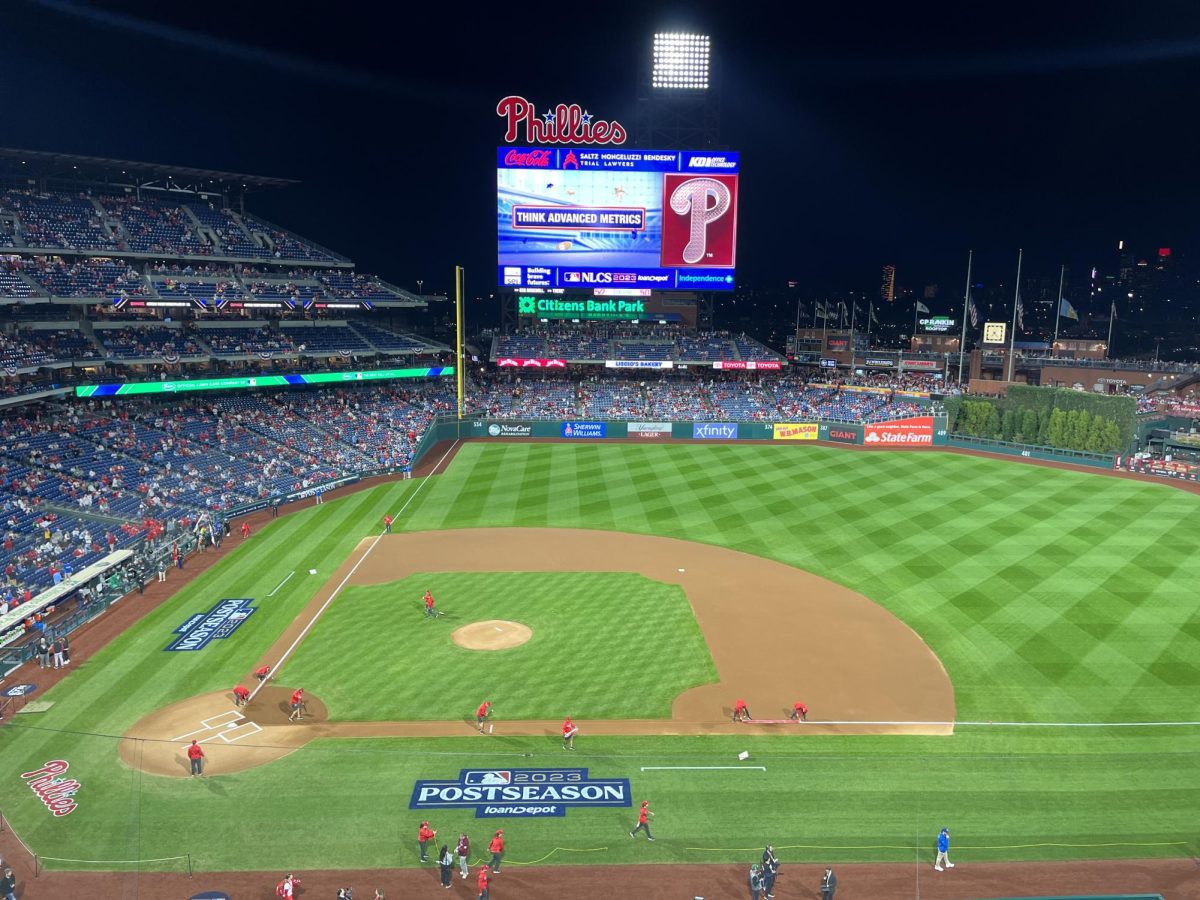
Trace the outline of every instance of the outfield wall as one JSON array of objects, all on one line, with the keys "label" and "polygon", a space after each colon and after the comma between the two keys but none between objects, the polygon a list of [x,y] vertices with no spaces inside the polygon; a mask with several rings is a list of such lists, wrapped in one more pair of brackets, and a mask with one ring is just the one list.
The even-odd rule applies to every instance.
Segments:
[{"label": "outfield wall", "polygon": [[413,462],[414,468],[428,450],[439,441],[470,439],[546,439],[583,442],[616,440],[655,441],[702,441],[801,442],[818,441],[883,448],[904,448],[946,445],[948,440],[945,415],[916,417],[866,424],[834,422],[819,420],[796,422],[711,422],[677,421],[491,419],[484,417],[471,417],[460,420],[443,418],[432,424],[418,446]]}]

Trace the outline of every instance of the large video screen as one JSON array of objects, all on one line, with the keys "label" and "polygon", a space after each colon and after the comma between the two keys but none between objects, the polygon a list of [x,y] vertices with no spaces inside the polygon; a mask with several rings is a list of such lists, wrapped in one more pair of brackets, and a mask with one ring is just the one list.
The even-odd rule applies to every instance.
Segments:
[{"label": "large video screen", "polygon": [[498,285],[509,288],[537,287],[560,288],[617,287],[698,291],[733,290],[735,282],[739,155],[732,152],[678,151],[578,148],[533,148],[508,146],[497,148]]}]

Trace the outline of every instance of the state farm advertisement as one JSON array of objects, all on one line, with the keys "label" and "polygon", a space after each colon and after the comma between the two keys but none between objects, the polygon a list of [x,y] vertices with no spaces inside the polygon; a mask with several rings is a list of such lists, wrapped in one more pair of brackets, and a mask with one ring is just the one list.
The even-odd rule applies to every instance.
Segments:
[{"label": "state farm advertisement", "polygon": [[869,445],[898,446],[931,446],[933,441],[933,418],[925,416],[866,424],[864,428],[864,444]]}]

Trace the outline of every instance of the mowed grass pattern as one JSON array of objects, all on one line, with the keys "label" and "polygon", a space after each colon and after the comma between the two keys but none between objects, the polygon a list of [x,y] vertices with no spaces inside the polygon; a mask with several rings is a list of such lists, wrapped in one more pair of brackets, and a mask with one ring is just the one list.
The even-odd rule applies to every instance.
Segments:
[{"label": "mowed grass pattern", "polygon": [[[143,776],[118,762],[115,738],[146,712],[189,695],[229,687],[268,648],[363,537],[378,533],[383,512],[404,510],[398,525],[410,529],[500,525],[546,525],[624,530],[706,541],[780,559],[859,589],[909,622],[941,657],[955,683],[960,716],[988,720],[1197,720],[1199,498],[1162,486],[939,453],[858,453],[817,447],[470,444],[438,480],[386,485],[281,519],[40,698],[55,701],[51,711],[0,728],[0,805],[18,833],[42,855],[91,859],[146,859],[191,853],[198,870],[369,867],[414,864],[418,813],[406,809],[414,780],[454,777],[461,768],[562,765],[555,737],[318,741],[268,767],[220,776],[220,747],[210,748],[214,777],[193,781]],[[599,777],[629,777],[636,797],[654,803],[656,844],[627,839],[632,812],[575,810],[557,820],[476,820],[470,811],[440,813],[433,824],[445,834],[466,829],[478,847],[494,826],[506,829],[509,863],[751,862],[772,841],[787,863],[870,859],[931,862],[937,828],[952,827],[958,861],[1195,855],[1200,776],[1199,728],[1032,729],[962,728],[952,737],[836,737],[796,736],[589,738],[585,732],[571,761]],[[254,596],[261,610],[232,637],[197,653],[162,653],[176,625],[224,597]],[[15,774],[59,757],[83,783],[77,812],[55,820]],[[431,700],[461,671],[421,677],[423,659],[395,658],[376,694],[409,677],[427,687]],[[641,771],[644,765],[730,765],[744,748],[764,771]],[[297,573],[274,597],[266,596],[293,569]]]},{"label": "mowed grass pattern", "polygon": [[1200,713],[1200,498],[1168,487],[944,453],[870,453],[779,446],[499,445],[474,443],[463,448],[450,472],[414,503],[403,525],[409,529],[518,525],[597,528],[649,533],[717,544],[782,561],[849,586],[887,607],[920,633],[946,666],[955,685],[959,719],[1005,721],[1199,721]]},{"label": "mowed grass pattern", "polygon": [[[682,589],[627,572],[544,573],[424,573],[386,584],[346,588],[277,676],[278,682],[300,686],[322,698],[334,720],[468,720],[484,699],[494,702],[494,718],[609,718],[668,717],[674,697],[687,688],[716,680],[715,667]],[[457,646],[449,635],[458,626],[490,619],[514,621],[529,626],[534,634],[525,645],[498,651],[474,651]],[[435,619],[425,618],[421,598],[428,588],[445,614]]]}]

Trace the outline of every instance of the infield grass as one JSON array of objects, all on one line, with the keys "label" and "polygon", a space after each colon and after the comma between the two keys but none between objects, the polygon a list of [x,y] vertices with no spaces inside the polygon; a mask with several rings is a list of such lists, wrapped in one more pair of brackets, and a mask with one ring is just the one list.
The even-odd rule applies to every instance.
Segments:
[{"label": "infield grass", "polygon": [[[469,720],[483,699],[493,700],[493,718],[606,718],[669,717],[673,699],[685,689],[716,680],[715,667],[682,588],[629,573],[609,572],[485,573],[421,573],[392,583],[347,588],[339,601],[331,607],[278,675],[282,683],[302,685],[325,701],[332,720]],[[457,646],[449,637],[455,627],[488,619],[515,621],[531,627],[532,639],[519,647],[482,653]],[[430,588],[444,614],[436,619],[425,618],[420,597]],[[407,677],[387,679],[386,689],[380,690],[380,675],[400,672]]]},{"label": "infield grass", "polygon": [[[784,561],[847,585],[884,605],[914,628],[942,660],[955,686],[959,719],[1104,722],[1200,720],[1200,498],[1160,485],[949,454],[846,452],[824,447],[499,444],[466,444],[444,477],[383,486],[280,519],[44,695],[55,707],[0,729],[0,804],[23,838],[43,854],[90,859],[150,858],[192,852],[200,869],[281,869],[296,865],[295,847],[303,846],[305,866],[382,866],[412,863],[417,816],[406,810],[414,779],[451,777],[464,767],[561,765],[563,754],[551,738],[479,739],[320,741],[258,770],[194,781],[143,776],[120,765],[113,738],[150,710],[191,695],[230,686],[268,648],[365,534],[377,533],[383,512],[405,509],[397,525],[409,530],[508,525],[614,529],[708,542]],[[914,848],[930,852],[938,827],[952,827],[958,860],[1173,856],[1197,853],[1194,809],[1200,808],[1200,728],[1017,729],[965,728],[952,737],[812,737],[585,738],[570,761],[600,776],[631,778],[636,796],[655,803],[656,844],[628,840],[629,813],[572,810],[564,820],[504,822],[512,862],[749,861],[767,840],[785,849],[784,860],[913,859]],[[196,653],[162,653],[175,626],[224,597],[255,597],[260,610],[233,636]],[[68,759],[83,785],[74,814],[52,819],[16,774],[53,758]],[[742,748],[768,772],[642,772],[641,766],[732,764]],[[445,834],[465,827],[477,843],[499,823],[462,813],[434,822]],[[426,659],[397,657],[387,677],[397,681],[423,677]],[[464,677],[463,669],[438,662],[430,691]],[[274,597],[265,596],[292,570],[298,572]]]}]

